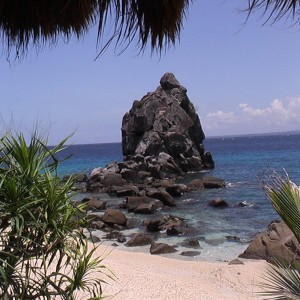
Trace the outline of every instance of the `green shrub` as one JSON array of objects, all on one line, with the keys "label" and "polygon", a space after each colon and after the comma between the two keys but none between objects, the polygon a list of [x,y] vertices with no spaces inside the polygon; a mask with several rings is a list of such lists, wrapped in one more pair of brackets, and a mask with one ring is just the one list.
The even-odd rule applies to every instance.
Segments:
[{"label": "green shrub", "polygon": [[35,132],[28,143],[23,134],[15,134],[9,133],[3,136],[0,141],[0,299],[66,299],[70,300],[75,299],[80,295],[80,299],[101,299],[102,291],[103,277],[109,276],[99,257],[93,258],[95,251],[94,246],[90,249],[82,229],[87,226],[86,219],[77,217],[84,207],[76,205],[71,201],[72,194],[70,192],[73,186],[72,177],[66,182],[61,182],[57,175],[57,167],[59,163],[56,154],[65,148],[66,139],[54,148],[48,148],[47,139]]}]

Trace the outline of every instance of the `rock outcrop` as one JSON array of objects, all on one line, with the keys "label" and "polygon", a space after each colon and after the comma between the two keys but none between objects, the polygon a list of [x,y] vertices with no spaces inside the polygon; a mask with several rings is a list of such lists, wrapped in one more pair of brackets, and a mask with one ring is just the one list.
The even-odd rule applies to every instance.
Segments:
[{"label": "rock outcrop", "polygon": [[[206,168],[214,168],[214,162],[210,153],[205,151],[203,143],[205,136],[199,118],[193,105],[187,95],[187,89],[181,85],[172,73],[167,73],[160,79],[160,85],[155,92],[149,93],[143,97],[140,101],[134,101],[133,105],[130,111],[124,115],[122,123],[122,141],[123,153],[127,160],[132,159],[132,156],[154,157],[159,164],[160,159],[168,172],[172,172],[176,174],[183,173],[190,171],[199,171]],[[153,168],[158,167],[155,162]]]},{"label": "rock outcrop", "polygon": [[273,261],[282,259],[290,263],[295,260],[300,261],[300,252],[299,243],[293,233],[283,221],[279,222],[274,222],[269,225],[267,230],[261,233],[253,240],[245,251],[239,257],[243,258],[256,259],[262,259],[273,262]]}]

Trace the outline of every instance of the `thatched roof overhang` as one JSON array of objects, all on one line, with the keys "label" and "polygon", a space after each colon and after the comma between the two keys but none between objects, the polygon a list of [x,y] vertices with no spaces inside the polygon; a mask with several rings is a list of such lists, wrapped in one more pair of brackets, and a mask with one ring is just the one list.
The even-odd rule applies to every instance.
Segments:
[{"label": "thatched roof overhang", "polygon": [[107,26],[111,27],[109,31],[113,32],[107,42],[106,46],[115,41],[117,46],[125,46],[136,40],[140,49],[143,50],[149,41],[152,50],[160,50],[164,47],[174,44],[179,36],[185,14],[189,4],[193,0],[0,0],[0,34],[5,50],[15,50],[17,56],[25,54],[31,45],[40,48],[45,45],[55,43],[62,38],[67,41],[74,36],[78,38],[82,37],[91,26],[98,24],[98,42],[100,41]]}]

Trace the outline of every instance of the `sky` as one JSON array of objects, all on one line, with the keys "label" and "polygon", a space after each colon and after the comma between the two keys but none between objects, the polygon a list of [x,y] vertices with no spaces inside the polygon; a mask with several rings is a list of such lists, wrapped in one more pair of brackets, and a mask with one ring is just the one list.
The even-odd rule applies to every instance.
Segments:
[{"label": "sky", "polygon": [[300,130],[300,25],[291,26],[290,21],[263,25],[264,21],[259,12],[253,15],[247,21],[247,14],[241,11],[248,1],[228,0],[200,1],[194,0],[188,11],[178,43],[160,55],[151,53],[148,48],[141,55],[133,43],[123,54],[114,53],[113,46],[95,61],[98,51],[96,44],[96,29],[92,28],[80,41],[73,39],[69,43],[59,42],[57,46],[47,47],[38,53],[33,49],[29,49],[28,55],[20,61],[9,61],[4,53],[0,58],[0,124],[2,128],[13,127],[24,132],[31,132],[35,127],[49,135],[49,144],[55,144],[73,133],[71,144],[121,142],[121,125],[123,116],[131,107],[134,100],[139,100],[148,92],[152,92],[158,87],[160,79],[165,72],[172,72],[183,86],[187,88],[189,98],[197,109],[206,137],[215,136],[249,134]]}]

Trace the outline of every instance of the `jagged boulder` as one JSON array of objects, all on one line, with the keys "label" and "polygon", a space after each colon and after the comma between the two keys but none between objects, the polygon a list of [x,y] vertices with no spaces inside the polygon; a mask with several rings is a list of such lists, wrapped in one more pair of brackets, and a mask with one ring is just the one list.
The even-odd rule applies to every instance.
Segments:
[{"label": "jagged boulder", "polygon": [[269,225],[267,230],[257,235],[257,236],[250,244],[244,252],[239,257],[243,258],[254,259],[264,259],[268,261],[274,261],[282,259],[290,263],[295,260],[300,261],[300,247],[299,243],[293,233],[283,221],[279,222],[273,222]]},{"label": "jagged boulder", "polygon": [[174,246],[171,246],[165,243],[159,243],[153,242],[155,243],[152,243],[150,248],[150,252],[152,255],[163,254],[172,253],[177,252],[177,251]]},{"label": "jagged boulder", "polygon": [[[199,171],[205,168],[214,168],[214,163],[210,153],[206,153],[203,144],[205,137],[198,115],[193,105],[187,95],[187,89],[181,85],[172,73],[167,73],[160,79],[160,85],[155,92],[149,93],[143,97],[140,101],[134,101],[133,105],[130,111],[124,115],[122,123],[122,141],[123,153],[125,157],[137,156],[142,157],[150,156],[151,157],[160,158],[159,164],[160,168],[157,172],[180,174],[180,172]],[[152,169],[147,168],[153,175],[158,167],[153,163]]]}]

